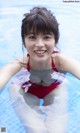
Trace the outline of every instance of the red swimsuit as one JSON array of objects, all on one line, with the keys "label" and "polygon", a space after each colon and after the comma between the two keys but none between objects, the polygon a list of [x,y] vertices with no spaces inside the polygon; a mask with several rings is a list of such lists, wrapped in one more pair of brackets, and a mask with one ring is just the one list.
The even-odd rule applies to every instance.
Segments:
[{"label": "red swimsuit", "polygon": [[[62,81],[59,81],[57,78],[57,82],[53,82],[52,84],[48,86],[44,86],[39,84],[34,83],[30,82],[30,80],[25,82],[24,84],[23,82],[22,89],[25,89],[29,82],[29,85],[31,83],[31,86],[29,86],[29,88],[27,92],[32,94],[38,97],[39,98],[43,98],[47,95],[59,85],[62,83],[64,78],[65,78],[65,74],[62,74],[62,78],[63,76]],[[58,72],[57,68],[55,66],[53,59],[52,60],[52,67],[54,71]],[[30,66],[28,61],[28,67],[27,68],[29,72],[30,70]],[[60,72],[59,75],[60,77]],[[24,86],[25,86],[25,87],[24,88]]]}]

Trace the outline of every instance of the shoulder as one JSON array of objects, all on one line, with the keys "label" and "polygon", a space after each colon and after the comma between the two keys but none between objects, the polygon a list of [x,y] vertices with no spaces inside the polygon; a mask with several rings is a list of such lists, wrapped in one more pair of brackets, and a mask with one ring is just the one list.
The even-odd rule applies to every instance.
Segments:
[{"label": "shoulder", "polygon": [[71,61],[70,57],[67,56],[61,53],[53,53],[52,56],[52,58],[55,64],[59,71],[60,70],[65,70],[65,69],[67,66],[70,61],[71,63]]},{"label": "shoulder", "polygon": [[22,67],[26,68],[29,60],[29,56],[25,55],[25,56],[20,57],[17,59],[16,59],[20,64]]},{"label": "shoulder", "polygon": [[27,68],[29,61],[29,56],[24,56],[23,59],[23,67]]},{"label": "shoulder", "polygon": [[73,75],[80,79],[80,61],[77,60],[71,57],[60,53],[61,54],[57,53],[52,55],[53,59],[54,60],[56,65],[60,71],[64,71],[72,73]]}]

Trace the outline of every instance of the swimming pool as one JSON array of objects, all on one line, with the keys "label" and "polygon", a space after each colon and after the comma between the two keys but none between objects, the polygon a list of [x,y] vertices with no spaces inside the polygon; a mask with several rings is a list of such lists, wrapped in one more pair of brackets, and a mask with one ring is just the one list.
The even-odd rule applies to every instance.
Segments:
[{"label": "swimming pool", "polygon": [[[0,1],[0,67],[2,67],[4,65],[17,57],[22,55],[22,45],[20,35],[20,31],[21,21],[23,17],[23,14],[28,11],[28,10],[34,6],[40,5],[41,6],[45,6],[53,11],[54,14],[57,18],[59,22],[60,26],[60,35],[59,46],[63,53],[67,54],[76,58],[80,60],[80,36],[79,32],[80,22],[80,2],[64,2],[60,0],[54,1],[53,3],[53,0],[44,0],[46,1],[40,0],[40,2],[35,0],[35,1],[28,2],[27,0],[25,2],[22,0],[17,0],[12,1],[8,0],[2,0],[4,1]],[[17,116],[16,115],[12,107],[7,89],[8,85],[9,87],[10,81],[5,87],[5,89],[1,92],[0,97],[0,127],[6,127],[6,131],[4,132],[11,133],[17,132],[20,133],[25,133],[25,131],[24,127]],[[67,74],[67,78],[69,82],[68,91],[69,89],[69,106],[70,118],[68,126],[68,130],[67,133],[79,133],[80,131],[80,111],[79,113],[80,107],[80,85],[79,80],[74,77],[70,74]]]}]

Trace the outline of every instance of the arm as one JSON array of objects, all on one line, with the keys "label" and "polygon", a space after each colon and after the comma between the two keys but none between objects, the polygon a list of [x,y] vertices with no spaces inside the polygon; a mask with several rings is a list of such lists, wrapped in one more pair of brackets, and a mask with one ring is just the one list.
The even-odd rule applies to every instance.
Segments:
[{"label": "arm", "polygon": [[66,56],[62,54],[55,54],[54,61],[55,59],[55,63],[58,69],[62,71],[66,71],[69,72],[75,76],[80,79],[80,62],[79,61],[68,56]]},{"label": "arm", "polygon": [[[19,58],[19,59],[12,62],[6,65],[2,68],[0,70],[0,89],[2,89],[6,84],[12,77],[12,76],[18,72],[21,68],[26,66],[25,63],[26,65],[27,63],[27,57],[23,57]],[[22,64],[24,63],[20,63],[24,61],[25,64]]]}]

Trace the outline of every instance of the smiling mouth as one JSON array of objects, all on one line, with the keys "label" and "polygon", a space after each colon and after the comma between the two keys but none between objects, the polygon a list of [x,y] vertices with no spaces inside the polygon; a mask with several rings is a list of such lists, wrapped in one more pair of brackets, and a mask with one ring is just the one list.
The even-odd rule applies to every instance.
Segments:
[{"label": "smiling mouth", "polygon": [[41,55],[45,53],[47,50],[38,50],[34,51],[35,53],[40,55],[41,53]]}]

